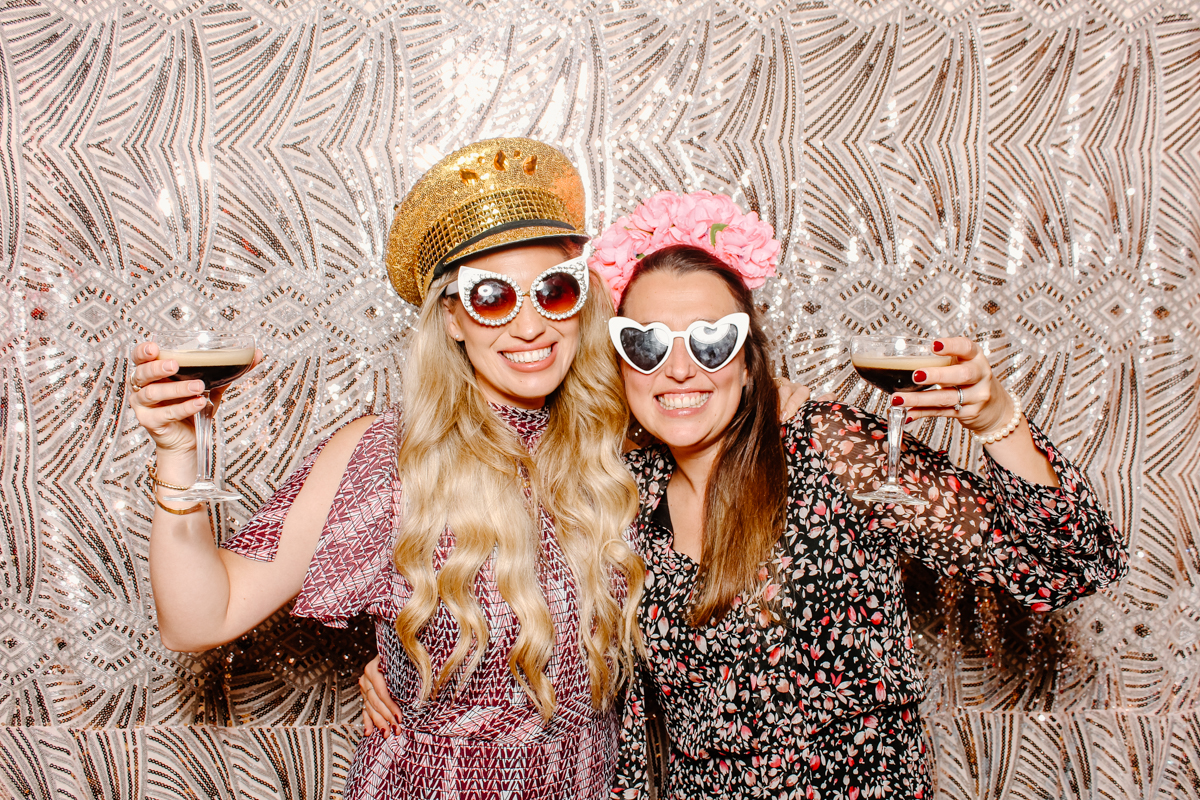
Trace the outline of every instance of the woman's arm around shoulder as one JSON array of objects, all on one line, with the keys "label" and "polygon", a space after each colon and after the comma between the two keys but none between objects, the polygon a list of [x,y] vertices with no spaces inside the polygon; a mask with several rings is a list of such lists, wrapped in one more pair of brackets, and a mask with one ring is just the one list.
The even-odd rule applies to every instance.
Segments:
[{"label": "woman's arm around shoulder", "polygon": [[158,512],[153,521],[150,546],[150,573],[163,644],[171,650],[202,651],[237,638],[280,608],[300,591],[342,476],[361,438],[376,418],[368,416],[347,424],[324,445],[285,516],[279,534],[278,548],[273,561],[259,561],[216,547],[206,514],[175,515]]}]

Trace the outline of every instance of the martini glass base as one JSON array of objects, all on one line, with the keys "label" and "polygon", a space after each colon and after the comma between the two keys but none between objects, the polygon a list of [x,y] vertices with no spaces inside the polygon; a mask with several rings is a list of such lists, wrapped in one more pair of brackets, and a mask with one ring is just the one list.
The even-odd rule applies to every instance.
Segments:
[{"label": "martini glass base", "polygon": [[930,502],[921,496],[909,494],[898,488],[889,488],[885,485],[873,491],[867,492],[858,492],[853,495],[854,499],[877,504],[906,505],[926,505]]},{"label": "martini glass base", "polygon": [[198,482],[190,488],[178,494],[171,495],[170,500],[196,502],[209,502],[214,503],[232,501],[244,501],[244,497],[240,493],[219,488],[215,483],[207,482]]}]

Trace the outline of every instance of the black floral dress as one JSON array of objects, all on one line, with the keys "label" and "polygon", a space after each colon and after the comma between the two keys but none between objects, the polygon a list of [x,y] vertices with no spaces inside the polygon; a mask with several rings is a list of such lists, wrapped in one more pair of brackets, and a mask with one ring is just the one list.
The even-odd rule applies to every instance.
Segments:
[{"label": "black floral dress", "polygon": [[[924,732],[917,708],[925,691],[901,586],[900,556],[906,553],[943,574],[1002,587],[1036,611],[1060,607],[1122,577],[1127,569],[1127,550],[1085,477],[1031,424],[1035,444],[1050,458],[1061,488],[1034,485],[991,462],[985,478],[953,466],[944,455],[908,438],[901,462],[901,483],[931,500],[927,506],[875,507],[851,499],[852,491],[881,482],[886,465],[886,425],[878,418],[841,404],[809,404],[784,429],[789,479],[787,524],[755,595],[740,598],[720,623],[694,629],[686,622],[698,565],[673,549],[665,492],[675,464],[660,445],[633,452],[627,459],[642,494],[635,538],[647,564],[647,582],[639,613],[648,655],[647,671],[659,691],[671,744],[671,763],[665,793],[668,798],[920,798],[932,796]],[[613,798],[646,797],[643,685],[635,681],[625,708]]]}]

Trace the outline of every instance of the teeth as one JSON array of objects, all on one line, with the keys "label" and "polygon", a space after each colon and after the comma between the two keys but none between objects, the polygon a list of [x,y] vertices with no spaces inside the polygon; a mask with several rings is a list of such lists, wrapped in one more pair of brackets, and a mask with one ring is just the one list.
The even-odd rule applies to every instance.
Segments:
[{"label": "teeth", "polygon": [[515,363],[534,363],[548,358],[551,352],[551,348],[548,347],[537,350],[515,352],[505,351],[502,353],[507,359]]},{"label": "teeth", "polygon": [[701,406],[711,397],[711,392],[696,392],[698,393],[674,394],[667,394],[658,396],[657,399],[661,406],[668,410],[672,410],[686,408],[696,408]]}]

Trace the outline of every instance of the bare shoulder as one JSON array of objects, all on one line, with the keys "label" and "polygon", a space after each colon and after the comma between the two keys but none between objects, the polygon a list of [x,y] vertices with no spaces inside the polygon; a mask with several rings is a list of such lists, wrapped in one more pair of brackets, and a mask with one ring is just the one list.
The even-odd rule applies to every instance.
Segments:
[{"label": "bare shoulder", "polygon": [[[378,418],[372,414],[357,419],[343,426],[331,437],[315,461],[305,488],[310,484],[317,486],[328,486],[332,481],[332,487],[336,489],[349,462],[362,438]],[[333,491],[329,490],[328,495],[332,501]]]}]

